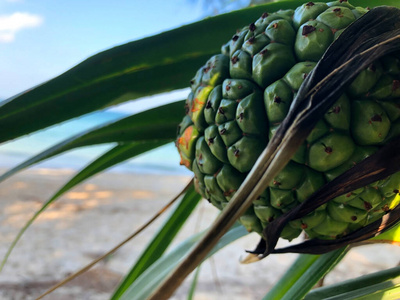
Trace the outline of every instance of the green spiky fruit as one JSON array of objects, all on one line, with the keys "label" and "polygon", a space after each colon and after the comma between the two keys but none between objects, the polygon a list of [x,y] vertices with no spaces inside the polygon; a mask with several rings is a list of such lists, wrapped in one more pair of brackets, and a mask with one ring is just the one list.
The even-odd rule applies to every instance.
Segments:
[{"label": "green spiky fruit", "polygon": [[[196,187],[199,193],[219,209],[223,209],[235,193],[288,112],[292,101],[305,78],[313,69],[326,50],[345,28],[368,11],[359,7],[354,7],[344,0],[329,3],[309,2],[296,9],[263,14],[258,20],[236,33],[229,42],[222,47],[222,53],[214,56],[198,71],[191,83],[191,91],[186,104],[186,114],[180,126],[178,138],[176,143],[184,165],[194,171]],[[261,232],[273,220],[305,200],[322,186],[375,152],[392,137],[398,134],[400,119],[400,55],[397,53],[380,59],[361,72],[334,105],[327,111],[289,163],[274,179],[269,186],[240,220],[249,231]],[[399,204],[400,172],[388,178],[336,198],[301,219],[290,222],[282,232],[282,238],[293,239],[304,231],[311,237],[326,239],[337,238],[379,219],[389,210]]]}]

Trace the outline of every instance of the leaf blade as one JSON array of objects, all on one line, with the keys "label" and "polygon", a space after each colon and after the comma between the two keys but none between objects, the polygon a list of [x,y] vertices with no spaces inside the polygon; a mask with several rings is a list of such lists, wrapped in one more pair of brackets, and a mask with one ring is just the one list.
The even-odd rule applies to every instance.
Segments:
[{"label": "leaf blade", "polygon": [[346,249],[341,249],[322,255],[312,255],[304,254],[300,255],[288,270],[265,296],[262,300],[288,300],[303,299],[310,289],[344,257],[347,252]]},{"label": "leaf blade", "polygon": [[302,254],[304,255],[300,255],[285,273],[263,299],[264,300],[276,300],[281,299],[290,288],[294,285],[296,281],[300,279],[303,275],[315,262],[320,256],[318,255],[308,255]]},{"label": "leaf blade", "polygon": [[[255,20],[265,11],[275,11],[281,9],[293,9],[299,5],[298,0],[291,0],[268,3],[209,18],[146,38],[114,47],[90,57],[64,73],[42,84],[4,101],[0,105],[0,143],[105,107],[126,101],[186,87],[198,68],[202,66],[211,55],[219,52],[222,43],[227,42],[236,29],[249,24]],[[352,0],[354,5],[368,6],[372,7],[384,4],[400,7],[399,3],[395,0],[387,0],[383,2],[378,0]],[[158,50],[163,48],[162,55]]]},{"label": "leaf blade", "polygon": [[199,274],[200,276],[201,265],[200,265],[196,268],[195,273],[192,282],[190,286],[190,288],[187,296],[187,300],[191,300],[195,299],[192,297],[194,297],[198,282]]},{"label": "leaf blade", "polygon": [[[203,65],[211,55],[219,52],[222,43],[228,40],[238,27],[247,25],[263,13],[264,7],[253,7],[242,10],[205,19],[179,28],[113,48],[95,55],[55,78],[3,102],[0,106],[0,143],[89,112],[128,100],[181,88],[188,86],[197,69]],[[278,8],[295,5],[296,1],[292,0],[287,3],[269,5]],[[159,49],[163,49],[161,55]]]},{"label": "leaf blade", "polygon": [[19,240],[32,223],[39,217],[41,213],[45,211],[47,207],[63,194],[88,178],[93,176],[98,173],[117,164],[142,153],[157,146],[161,146],[164,142],[149,142],[147,143],[140,143],[125,145],[119,145],[108,151],[81,170],[80,172],[73,177],[50,198],[42,206],[26,223],[19,231],[9,247],[0,264],[0,271],[1,271]]},{"label": "leaf blade", "polygon": [[372,241],[389,243],[393,244],[400,245],[400,224],[391,229],[369,240]]},{"label": "leaf blade", "polygon": [[303,299],[304,297],[321,278],[326,274],[344,257],[347,252],[347,248],[344,248],[321,255],[318,258],[304,273],[290,288],[285,294],[282,298],[282,300],[288,300]]},{"label": "leaf blade", "polygon": [[[182,243],[176,248],[174,250],[162,257],[144,272],[129,288],[122,296],[120,299],[138,300],[147,299],[152,292],[160,283],[162,279],[166,277],[171,270],[179,263],[183,256],[185,256],[201,237],[204,233],[200,233],[193,236]],[[243,226],[235,226],[228,231],[208,255],[209,257],[225,246],[248,233]]]},{"label": "leaf blade", "polygon": [[114,300],[119,299],[129,287],[138,277],[158,259],[159,259],[167,248],[193,211],[201,199],[201,197],[195,190],[193,184],[192,187],[188,190],[178,206],[163,225],[157,234],[153,238],[136,262],[135,264],[118,287],[111,298]]},{"label": "leaf blade", "polygon": [[366,275],[327,286],[315,289],[306,295],[305,300],[330,299],[352,299],[368,297],[369,295],[375,299],[380,299],[376,294],[382,294],[387,290],[389,290],[396,286],[400,286],[400,266]]},{"label": "leaf blade", "polygon": [[18,172],[37,163],[76,148],[93,145],[107,143],[124,143],[156,141],[170,142],[174,140],[176,135],[176,129],[181,119],[181,111],[183,111],[183,101],[179,101],[139,113],[108,124],[99,126],[80,133],[53,146],[23,162],[0,176],[0,181],[4,180]]}]

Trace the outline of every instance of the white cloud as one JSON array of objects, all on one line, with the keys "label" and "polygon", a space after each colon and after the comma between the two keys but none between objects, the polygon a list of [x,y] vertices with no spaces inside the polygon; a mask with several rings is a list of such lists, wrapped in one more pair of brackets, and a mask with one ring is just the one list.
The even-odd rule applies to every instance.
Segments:
[{"label": "white cloud", "polygon": [[5,43],[14,41],[16,33],[26,28],[36,27],[42,24],[43,20],[40,16],[28,13],[21,12],[17,12],[10,15],[6,15],[0,16],[0,42]]}]

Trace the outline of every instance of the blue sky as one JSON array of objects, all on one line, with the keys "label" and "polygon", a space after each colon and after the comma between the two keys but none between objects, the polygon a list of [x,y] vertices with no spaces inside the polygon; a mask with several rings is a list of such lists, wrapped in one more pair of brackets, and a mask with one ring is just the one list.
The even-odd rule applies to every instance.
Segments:
[{"label": "blue sky", "polygon": [[188,0],[133,0],[129,1],[79,0],[0,0],[0,99],[8,98],[20,92],[55,76],[63,72],[88,57],[98,52],[119,44],[134,40],[180,26],[201,19],[203,13],[199,6]]}]

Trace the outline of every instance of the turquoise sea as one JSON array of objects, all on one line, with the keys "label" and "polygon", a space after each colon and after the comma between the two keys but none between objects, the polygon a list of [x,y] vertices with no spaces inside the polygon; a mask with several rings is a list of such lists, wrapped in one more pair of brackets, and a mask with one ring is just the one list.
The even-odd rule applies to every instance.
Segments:
[{"label": "turquoise sea", "polygon": [[[95,112],[87,115],[38,132],[22,138],[0,145],[0,168],[5,169],[11,168],[31,157],[67,138],[92,127],[128,116],[126,113],[111,111]],[[122,163],[110,169],[111,171],[142,173],[171,174],[188,174],[188,172],[184,167],[179,165],[180,160],[175,147],[172,143]],[[76,149],[47,160],[34,166],[34,168],[63,168],[79,170],[115,145],[95,145],[97,146],[84,147]]]}]

